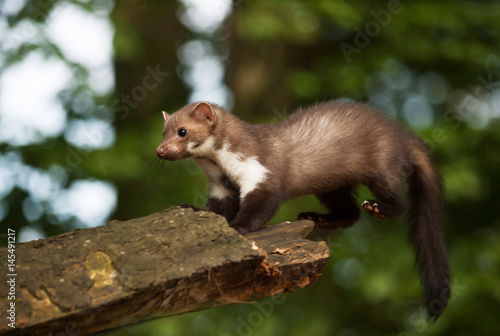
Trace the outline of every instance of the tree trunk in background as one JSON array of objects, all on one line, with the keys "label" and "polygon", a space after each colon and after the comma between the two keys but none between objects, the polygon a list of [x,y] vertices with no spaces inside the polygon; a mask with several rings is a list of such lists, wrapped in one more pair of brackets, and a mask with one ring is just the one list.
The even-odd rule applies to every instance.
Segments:
[{"label": "tree trunk in background", "polygon": [[[160,141],[163,124],[161,110],[170,112],[186,104],[189,91],[177,74],[178,66],[177,48],[182,40],[188,38],[189,32],[179,21],[176,15],[179,6],[177,1],[155,2],[154,6],[141,1],[125,2],[116,1],[112,14],[112,19],[117,27],[114,41],[115,49],[114,63],[116,76],[116,86],[117,98],[121,101],[117,106],[123,110],[116,112],[115,126],[117,133],[116,144],[111,155],[116,155],[118,160],[123,161],[123,173],[113,174],[113,181],[118,189],[119,199],[117,208],[111,218],[124,219],[135,217],[139,214],[153,213],[159,210],[157,200],[161,198],[161,191],[150,188],[143,178],[152,174],[152,165],[146,165],[155,155],[155,150]],[[127,154],[141,152],[140,158],[135,157],[128,160]],[[153,185],[158,184],[157,176],[152,176],[149,182]],[[141,171],[127,176],[127,170]],[[168,202],[163,203],[163,208],[173,204]]]}]

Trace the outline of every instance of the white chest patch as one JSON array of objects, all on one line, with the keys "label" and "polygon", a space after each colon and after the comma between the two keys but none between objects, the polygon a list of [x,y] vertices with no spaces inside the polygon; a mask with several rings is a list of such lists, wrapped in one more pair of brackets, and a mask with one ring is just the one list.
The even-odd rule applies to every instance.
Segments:
[{"label": "white chest patch", "polygon": [[214,137],[209,137],[203,144],[195,148],[193,144],[188,144],[188,150],[195,155],[201,158],[206,158],[214,161],[216,165],[207,160],[199,159],[195,159],[199,166],[204,169],[210,180],[210,195],[217,198],[224,198],[230,194],[229,190],[219,183],[219,179],[223,173],[230,178],[240,189],[240,199],[242,199],[266,179],[269,170],[261,164],[256,156],[246,157],[240,153],[229,151],[229,144],[225,143],[221,149],[217,150],[214,149]]},{"label": "white chest patch", "polygon": [[245,157],[240,153],[229,151],[229,144],[225,143],[221,149],[215,152],[215,160],[225,174],[239,186],[240,190],[240,198],[243,199],[246,195],[252,191],[261,183],[265,180],[269,171],[258,160],[257,156]]}]

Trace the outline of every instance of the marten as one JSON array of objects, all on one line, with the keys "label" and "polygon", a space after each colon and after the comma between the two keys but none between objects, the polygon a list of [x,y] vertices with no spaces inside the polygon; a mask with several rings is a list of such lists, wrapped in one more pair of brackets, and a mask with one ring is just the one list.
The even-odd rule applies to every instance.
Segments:
[{"label": "marten", "polygon": [[209,197],[204,209],[224,216],[240,234],[260,230],[274,216],[283,202],[301,195],[314,194],[328,210],[327,214],[308,212],[300,213],[297,218],[313,220],[318,228],[328,229],[349,227],[361,217],[353,195],[354,189],[362,183],[368,187],[377,200],[364,200],[360,206],[372,216],[383,219],[399,218],[407,208],[404,189],[407,180],[410,204],[409,215],[409,237],[416,255],[416,264],[421,276],[423,299],[430,320],[436,320],[446,307],[450,294],[450,268],[444,240],[443,217],[444,210],[442,181],[431,156],[422,140],[393,120],[366,104],[337,100],[298,109],[285,120],[276,124],[253,125],[245,122],[218,105],[205,102],[192,103],[170,115],[163,112],[164,124],[163,139],[156,151],[158,158],[171,161],[192,158],[206,173],[209,185]]}]

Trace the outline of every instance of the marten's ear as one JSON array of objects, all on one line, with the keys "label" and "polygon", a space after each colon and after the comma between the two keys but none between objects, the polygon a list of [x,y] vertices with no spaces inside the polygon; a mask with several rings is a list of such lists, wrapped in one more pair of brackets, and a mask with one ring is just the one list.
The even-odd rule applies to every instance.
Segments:
[{"label": "marten's ear", "polygon": [[213,109],[211,105],[205,102],[200,102],[195,106],[193,110],[192,117],[201,123],[205,123],[209,125],[214,125],[216,121],[216,117]]},{"label": "marten's ear", "polygon": [[162,112],[164,121],[167,122],[170,117],[170,116],[167,112],[163,111]]}]

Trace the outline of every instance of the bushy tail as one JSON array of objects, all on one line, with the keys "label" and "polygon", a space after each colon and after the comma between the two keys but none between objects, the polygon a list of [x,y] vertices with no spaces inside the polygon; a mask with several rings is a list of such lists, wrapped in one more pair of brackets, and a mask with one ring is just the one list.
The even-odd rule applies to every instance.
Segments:
[{"label": "bushy tail", "polygon": [[431,158],[423,144],[419,143],[413,149],[413,166],[414,170],[409,179],[410,210],[409,215],[410,228],[409,233],[409,238],[413,245],[416,256],[416,264],[421,276],[421,282],[424,303],[427,309],[430,319],[435,321],[443,312],[448,302],[450,295],[450,268],[444,239],[443,224],[444,207],[443,200],[443,187],[441,178]]}]

